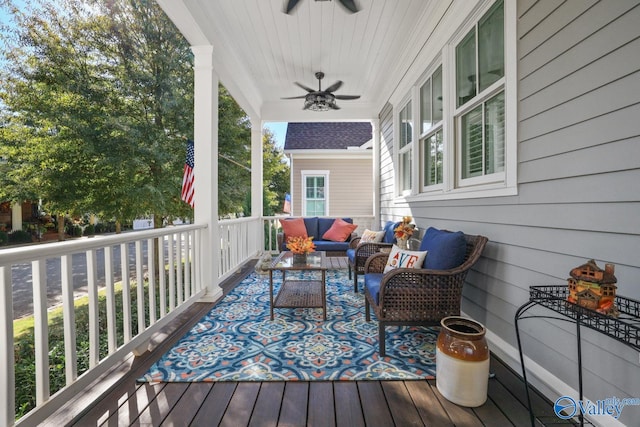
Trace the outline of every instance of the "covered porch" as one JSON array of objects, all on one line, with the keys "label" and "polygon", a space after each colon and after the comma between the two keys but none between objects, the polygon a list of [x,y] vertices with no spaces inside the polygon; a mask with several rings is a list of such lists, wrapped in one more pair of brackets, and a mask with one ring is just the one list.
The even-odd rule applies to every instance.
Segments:
[{"label": "covered porch", "polygon": [[[76,422],[81,425],[116,421],[122,409],[129,424],[189,424],[183,413],[205,414],[224,422],[226,416],[266,425],[277,406],[280,421],[315,421],[316,414],[334,413],[332,426],[358,417],[366,425],[367,402],[378,402],[384,413],[377,420],[393,420],[397,425],[443,415],[454,425],[479,425],[492,416],[511,426],[529,423],[521,384],[513,372],[521,373],[514,327],[514,314],[529,299],[529,286],[544,283],[564,284],[569,270],[589,259],[616,264],[619,293],[639,299],[634,280],[640,272],[637,255],[640,164],[638,113],[638,22],[640,7],[637,1],[539,2],[523,0],[504,2],[503,35],[504,68],[483,87],[470,80],[456,80],[457,46],[470,47],[469,34],[476,34],[500,0],[402,1],[360,0],[361,11],[349,15],[338,2],[302,0],[292,15],[282,13],[282,0],[157,1],[193,47],[195,84],[195,224],[62,244],[55,247],[20,248],[3,253],[0,263],[0,331],[0,359],[8,362],[0,378],[0,424],[14,425],[15,372],[13,364],[12,265],[28,263],[32,272],[38,409],[19,421],[17,425]],[[362,228],[378,229],[384,221],[412,215],[419,229],[431,226],[487,236],[490,240],[483,257],[466,279],[463,301],[463,313],[487,325],[496,376],[490,383],[490,404],[474,411],[446,406],[431,383],[311,384],[248,384],[139,387],[132,379],[223,293],[226,284],[245,263],[265,251],[275,250],[270,237],[278,219],[262,217],[262,124],[271,121],[316,121],[370,121],[373,126],[374,201],[372,216],[357,218],[349,212],[329,212],[333,216],[350,216]],[[139,314],[162,298],[161,310],[133,321],[125,303],[124,325],[115,325],[114,278],[107,278],[107,326],[111,332],[106,356],[99,353],[96,285],[88,288],[91,305],[91,369],[79,376],[76,364],[71,259],[75,253],[87,257],[87,275],[93,278],[97,252],[111,265],[114,246],[126,254],[121,269],[132,271],[140,284],[146,267],[160,259],[169,275],[166,282],[155,283],[156,295],[140,293],[136,299]],[[237,220],[218,220],[217,83],[222,82],[250,118],[252,125],[252,217]],[[534,397],[536,415],[559,422],[549,403],[562,396],[577,396],[575,330],[561,322],[547,320],[525,327],[526,359],[533,384],[548,398]],[[639,397],[638,352],[593,331],[585,331],[585,396],[593,401],[614,396]],[[55,257],[62,266],[62,301],[65,311],[66,387],[54,394],[50,392],[47,329],[46,262]],[[360,99],[337,101],[341,109],[319,112],[303,110],[303,100],[281,100],[305,94],[294,82],[312,86],[317,71],[324,71],[327,85],[341,79],[344,93],[361,95]],[[504,147],[474,151],[478,157],[467,159],[462,133],[483,130],[482,143],[504,137]],[[628,407],[620,419],[604,416],[590,420],[599,425],[633,425],[639,407]],[[439,80],[443,91],[426,105],[421,102]],[[144,248],[157,248],[158,258],[150,257]],[[342,403],[357,407],[361,410],[342,411]],[[442,117],[429,113],[434,107],[443,109]],[[116,337],[119,327],[125,331],[122,339]],[[88,391],[100,391],[98,401]]]}]

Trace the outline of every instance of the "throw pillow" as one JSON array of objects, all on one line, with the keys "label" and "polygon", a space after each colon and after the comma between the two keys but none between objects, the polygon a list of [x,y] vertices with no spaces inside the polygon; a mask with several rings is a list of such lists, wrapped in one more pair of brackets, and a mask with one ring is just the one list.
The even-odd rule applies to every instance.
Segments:
[{"label": "throw pillow", "polygon": [[373,243],[377,243],[381,242],[384,236],[385,232],[384,230],[380,231],[374,231],[367,229],[366,228],[360,240],[361,243],[367,243],[371,242]]},{"label": "throw pillow", "polygon": [[452,232],[444,230],[439,230],[433,227],[429,227],[425,233],[419,250],[425,250],[429,252],[429,256],[424,262],[424,268],[439,270],[446,270],[457,267],[464,262],[466,254],[466,240],[462,231]]},{"label": "throw pillow", "polygon": [[286,240],[290,237],[308,237],[305,225],[303,218],[291,218],[287,219],[281,219],[280,221]]},{"label": "throw pillow", "polygon": [[328,240],[338,242],[343,242],[347,240],[351,234],[357,227],[357,225],[351,224],[339,218],[338,218],[322,237],[324,240]]},{"label": "throw pillow", "polygon": [[396,268],[422,268],[424,260],[427,255],[427,251],[414,251],[404,250],[395,245],[393,245],[384,270],[384,274]]}]

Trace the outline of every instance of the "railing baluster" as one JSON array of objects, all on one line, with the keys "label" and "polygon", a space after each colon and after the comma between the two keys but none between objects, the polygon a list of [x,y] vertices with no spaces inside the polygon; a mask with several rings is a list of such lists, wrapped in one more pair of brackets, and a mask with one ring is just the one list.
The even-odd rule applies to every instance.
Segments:
[{"label": "railing baluster", "polygon": [[96,250],[92,249],[86,251],[88,289],[89,307],[89,365],[90,369],[94,368],[99,362],[99,303],[97,277],[97,259]]},{"label": "railing baluster", "polygon": [[123,314],[123,330],[124,342],[126,343],[130,341],[132,337],[132,317],[131,294],[131,288],[130,277],[128,269],[129,267],[128,263],[129,257],[129,243],[123,243],[120,245],[121,257],[121,266],[122,288]]},{"label": "railing baluster", "polygon": [[[114,275],[113,266],[113,246],[107,246],[104,251],[105,267],[106,303],[107,332],[108,348],[108,353],[111,354],[116,351],[117,345],[115,305]],[[127,269],[122,271],[124,275],[129,270],[127,265]]]},{"label": "railing baluster", "polygon": [[13,426],[15,417],[15,373],[13,315],[13,309],[12,286],[11,274],[12,270],[10,265],[6,266],[0,266],[0,330],[4,338],[0,340],[0,360],[7,361],[5,366],[6,372],[0,376],[0,395],[5,396],[0,401],[0,425]]},{"label": "railing baluster", "polygon": [[161,236],[156,239],[158,250],[158,273],[160,300],[160,316],[163,317],[166,315],[167,311],[166,286],[165,273],[165,260],[164,253],[165,243],[165,236]]},{"label": "railing baluster", "polygon": [[157,319],[156,316],[156,291],[155,268],[155,252],[153,251],[155,239],[149,238],[151,239],[147,239],[147,273],[148,281],[149,303],[149,310],[150,316],[149,323],[150,325],[156,323]]},{"label": "railing baluster", "polygon": [[61,281],[63,305],[63,319],[64,335],[65,357],[66,384],[70,386],[77,378],[77,358],[75,312],[72,267],[72,255],[61,255]]},{"label": "railing baluster", "polygon": [[142,243],[140,240],[136,240],[135,244],[136,276],[137,288],[136,286],[137,294],[137,305],[138,327],[138,333],[142,333],[146,329],[145,318],[145,308],[144,289],[143,266],[143,256]]},{"label": "railing baluster", "polygon": [[177,294],[177,302],[179,306],[183,301],[183,286],[182,263],[183,259],[182,252],[182,234],[177,232],[176,237],[176,248],[175,246],[176,254],[176,272],[177,280],[176,278],[177,286],[176,284]]},{"label": "railing baluster", "polygon": [[184,248],[183,252],[184,258],[184,273],[185,281],[184,288],[185,290],[184,295],[186,300],[192,295],[191,282],[191,271],[190,248],[190,233],[185,233],[183,241]]},{"label": "railing baluster", "polygon": [[47,401],[50,394],[49,383],[48,330],[47,302],[46,283],[46,259],[37,259],[32,262],[32,278],[34,323],[35,372],[36,380],[36,403],[39,405]]},{"label": "railing baluster", "polygon": [[176,306],[175,289],[175,274],[174,251],[174,235],[169,233],[168,238],[168,264],[169,286],[169,307],[171,312]]}]

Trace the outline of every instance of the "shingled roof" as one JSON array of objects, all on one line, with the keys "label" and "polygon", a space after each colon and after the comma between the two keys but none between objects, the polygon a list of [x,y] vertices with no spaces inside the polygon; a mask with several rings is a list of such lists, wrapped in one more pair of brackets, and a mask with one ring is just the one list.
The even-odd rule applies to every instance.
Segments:
[{"label": "shingled roof", "polygon": [[370,122],[316,122],[292,123],[288,123],[284,147],[285,150],[308,149],[345,149],[348,147],[358,147],[372,139],[372,128]]}]

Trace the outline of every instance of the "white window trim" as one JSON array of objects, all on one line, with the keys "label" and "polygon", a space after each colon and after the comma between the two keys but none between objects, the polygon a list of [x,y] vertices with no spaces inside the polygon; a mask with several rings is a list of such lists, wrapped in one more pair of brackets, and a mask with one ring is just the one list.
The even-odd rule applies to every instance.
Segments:
[{"label": "white window trim", "polygon": [[[398,197],[405,197],[410,196],[414,193],[416,186],[415,178],[416,174],[415,149],[414,151],[416,132],[416,112],[414,94],[411,96],[406,97],[400,105],[402,106],[395,111],[394,118],[394,141],[398,141],[394,146],[394,161],[396,174],[395,179],[395,192]],[[412,141],[404,147],[400,148],[401,130],[401,122],[400,115],[410,102],[411,104],[412,136],[411,134]],[[402,190],[402,167],[400,158],[403,153],[409,153],[411,160],[411,168],[412,166],[410,189],[406,190]],[[415,92],[415,88],[412,90]]]},{"label": "white window trim", "polygon": [[329,180],[330,170],[301,170],[301,206],[302,216],[307,216],[306,207],[306,178],[308,177],[323,176],[325,179],[325,216],[330,216],[329,191]]},{"label": "white window trim", "polygon": [[[416,86],[417,90],[417,101],[419,108],[416,109],[420,126],[418,130],[418,148],[417,152],[418,156],[417,167],[417,175],[418,179],[416,188],[420,189],[420,194],[425,194],[438,192],[442,192],[444,188],[444,183],[446,180],[446,167],[444,167],[446,160],[445,154],[446,148],[444,129],[446,108],[445,83],[445,75],[442,57],[438,56],[423,75]],[[422,105],[421,100],[421,89],[426,82],[431,79],[431,93],[433,93],[433,83],[432,78],[437,69],[442,66],[443,92],[443,119],[433,124],[426,132],[422,132],[421,109]],[[425,140],[441,129],[443,132],[443,182],[438,184],[427,186],[424,185],[424,164],[423,166]]]},{"label": "white window trim", "polygon": [[[504,48],[505,74],[504,78],[490,87],[485,93],[494,93],[494,85],[501,86],[504,80],[505,102],[505,171],[498,173],[504,178],[498,181],[492,179],[481,182],[466,181],[464,187],[457,185],[456,178],[458,168],[456,151],[455,94],[455,46],[476,24],[483,15],[495,4],[495,0],[481,0],[471,14],[459,20],[460,26],[454,34],[431,61],[431,65],[427,68],[430,72],[421,75],[421,79],[412,86],[407,97],[397,104],[399,108],[394,108],[394,141],[399,141],[399,113],[409,100],[413,100],[413,105],[419,105],[419,89],[437,66],[432,66],[441,55],[443,86],[443,120],[442,125],[444,145],[443,155],[444,159],[443,182],[441,190],[429,188],[428,192],[422,188],[421,177],[414,173],[422,168],[421,159],[416,162],[416,155],[421,156],[420,148],[422,137],[414,124],[414,137],[413,144],[418,143],[419,150],[413,150],[412,156],[414,166],[413,189],[419,189],[419,193],[408,194],[400,192],[399,177],[395,178],[396,192],[395,204],[411,201],[449,200],[517,195],[517,151],[518,147],[517,130],[517,11],[515,2],[504,0]],[[399,165],[398,144],[394,144],[395,164]],[[413,120],[419,119],[419,108],[413,108]],[[490,174],[491,178],[498,178],[497,174]],[[458,109],[463,112],[466,104]]]}]

